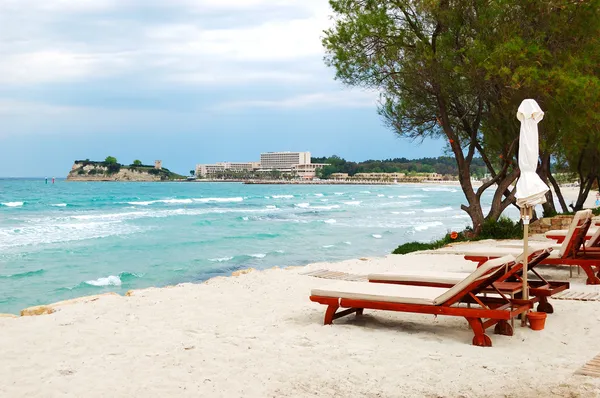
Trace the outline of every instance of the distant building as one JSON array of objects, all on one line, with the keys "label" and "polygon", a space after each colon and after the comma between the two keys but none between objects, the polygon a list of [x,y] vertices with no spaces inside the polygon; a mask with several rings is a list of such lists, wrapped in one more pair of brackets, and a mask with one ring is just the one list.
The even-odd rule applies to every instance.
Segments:
[{"label": "distant building", "polygon": [[155,164],[154,168],[158,170],[161,170],[162,168],[162,160],[155,160]]},{"label": "distant building", "polygon": [[257,170],[260,166],[260,162],[219,162],[215,164],[198,164],[196,167],[196,175],[199,176],[204,177],[223,172],[227,170],[236,171],[250,171]]},{"label": "distant building", "polygon": [[267,153],[261,153],[260,158],[260,169],[275,169],[279,170],[286,169],[290,169],[294,166],[298,165],[311,164],[311,156],[310,152],[269,152]]},{"label": "distant building", "polygon": [[349,174],[347,173],[333,173],[330,175],[330,179],[343,180],[349,178]]},{"label": "distant building", "polygon": [[295,165],[291,167],[291,171],[292,175],[296,175],[304,179],[312,179],[316,177],[316,171],[321,168],[327,166],[327,164],[307,163],[309,164],[301,164]]},{"label": "distant building", "polygon": [[246,162],[242,163],[228,162],[221,162],[213,164],[198,164],[196,167],[196,175],[199,177],[209,177],[227,171],[250,171],[260,173],[267,173],[276,170],[282,173],[306,179],[313,179],[316,175],[316,171],[327,164],[315,164],[311,163],[311,156],[310,152],[268,152],[260,154],[260,162]]}]

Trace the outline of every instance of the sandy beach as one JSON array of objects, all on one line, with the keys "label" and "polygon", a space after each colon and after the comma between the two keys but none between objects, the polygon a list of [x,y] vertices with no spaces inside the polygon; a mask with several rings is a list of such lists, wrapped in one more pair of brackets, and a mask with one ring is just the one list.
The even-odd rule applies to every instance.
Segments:
[{"label": "sandy beach", "polygon": [[[0,319],[2,363],[0,367],[0,396],[13,397],[103,396],[120,397],[204,396],[209,397],[299,397],[312,396],[335,397],[479,397],[600,396],[600,378],[574,375],[575,371],[600,353],[599,337],[600,302],[551,300],[556,312],[549,316],[542,332],[516,326],[513,337],[494,335],[489,331],[494,347],[483,348],[470,345],[472,334],[465,319],[368,310],[360,319],[352,316],[337,320],[333,326],[322,325],[325,307],[309,301],[310,290],[333,282],[302,274],[312,270],[326,269],[358,274],[395,270],[462,272],[473,271],[475,264],[462,259],[462,251],[473,249],[470,245],[459,245],[446,251],[346,261],[338,263],[318,263],[303,267],[257,271],[234,277],[218,277],[201,284],[184,284],[169,288],[138,290],[128,297],[112,295],[56,307],[56,312],[49,315]],[[570,279],[573,291],[600,292],[600,287],[584,285],[583,274]],[[557,279],[569,279],[569,269],[542,268],[542,274]]]}]

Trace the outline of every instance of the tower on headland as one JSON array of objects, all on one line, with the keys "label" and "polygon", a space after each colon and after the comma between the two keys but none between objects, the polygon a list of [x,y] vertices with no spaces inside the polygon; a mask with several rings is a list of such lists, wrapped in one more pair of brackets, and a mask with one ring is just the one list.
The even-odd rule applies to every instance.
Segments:
[{"label": "tower on headland", "polygon": [[155,163],[154,168],[160,170],[162,169],[162,160],[155,160]]}]

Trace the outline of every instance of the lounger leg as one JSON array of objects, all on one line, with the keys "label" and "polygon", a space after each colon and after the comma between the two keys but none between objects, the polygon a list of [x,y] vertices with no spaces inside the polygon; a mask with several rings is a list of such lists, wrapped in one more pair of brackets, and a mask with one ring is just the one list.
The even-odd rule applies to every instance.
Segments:
[{"label": "lounger leg", "polygon": [[543,297],[539,297],[540,301],[537,307],[537,312],[543,312],[548,314],[552,314],[553,312],[553,306],[548,302],[548,298],[541,296]]},{"label": "lounger leg", "polygon": [[339,308],[339,305],[329,304],[326,312],[324,322],[325,325],[331,325],[334,320],[353,313],[356,313],[357,316],[362,316],[364,308],[353,308],[347,309],[338,313],[336,313]]},{"label": "lounger leg", "polygon": [[513,336],[513,328],[507,321],[503,320],[500,320],[496,325],[494,331],[495,334],[498,334],[508,336]]},{"label": "lounger leg", "polygon": [[592,266],[588,265],[584,265],[580,267],[585,271],[588,278],[586,282],[586,284],[591,285],[600,285],[600,277],[596,275],[594,271]]},{"label": "lounger leg", "polygon": [[333,322],[334,317],[336,312],[339,307],[338,305],[328,305],[325,315],[324,321],[324,325],[331,325]]},{"label": "lounger leg", "polygon": [[472,341],[473,345],[485,347],[491,347],[492,343],[490,337],[486,335],[483,326],[482,320],[479,318],[466,318],[469,324],[475,335]]}]

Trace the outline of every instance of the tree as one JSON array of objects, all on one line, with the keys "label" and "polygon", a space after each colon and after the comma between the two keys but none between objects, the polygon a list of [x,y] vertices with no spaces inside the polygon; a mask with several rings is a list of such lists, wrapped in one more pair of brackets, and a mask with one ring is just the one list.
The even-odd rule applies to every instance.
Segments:
[{"label": "tree", "polygon": [[115,157],[111,156],[107,156],[104,162],[106,165],[117,164],[117,159]]},{"label": "tree", "polygon": [[133,166],[142,166],[143,164],[141,160],[137,160],[137,159],[133,161]]},{"label": "tree", "polygon": [[[476,235],[480,232],[485,220],[495,221],[514,200],[515,189],[510,187],[520,175],[515,158],[518,149],[518,128],[515,112],[521,100],[539,92],[549,97],[560,94],[560,90],[545,85],[544,79],[568,68],[568,62],[560,57],[551,62],[555,54],[565,54],[573,48],[555,50],[553,38],[561,38],[563,44],[583,37],[579,24],[597,26],[598,0],[584,2],[521,0],[449,0],[427,1],[401,0],[329,0],[334,12],[334,26],[325,32],[326,63],[336,69],[336,78],[348,85],[378,90],[380,94],[379,112],[388,126],[398,135],[416,140],[432,137],[443,137],[454,157],[458,171],[458,178],[467,201],[461,208],[470,215]],[[477,189],[471,184],[471,168],[476,155],[480,156],[492,178]],[[493,187],[494,191],[491,208],[486,216],[483,212],[480,200],[484,192]],[[540,24],[540,18],[552,19],[550,23]],[[578,26],[564,21],[574,17]],[[570,56],[581,57],[581,51]]]},{"label": "tree", "polygon": [[194,171],[193,169],[189,171],[190,175],[190,176],[194,177],[196,173],[195,170]]}]

